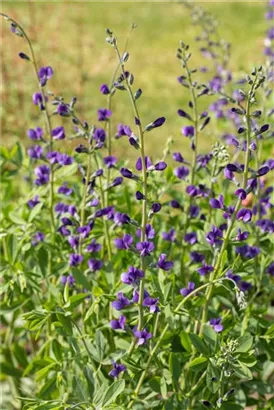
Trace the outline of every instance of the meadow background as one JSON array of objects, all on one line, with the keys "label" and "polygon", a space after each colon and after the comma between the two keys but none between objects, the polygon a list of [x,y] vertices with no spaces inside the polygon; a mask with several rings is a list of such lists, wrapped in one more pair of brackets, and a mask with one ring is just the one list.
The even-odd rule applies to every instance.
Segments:
[{"label": "meadow background", "polygon": [[[130,57],[127,68],[135,74],[135,87],[143,90],[140,112],[145,124],[160,116],[166,116],[166,125],[160,129],[154,137],[146,142],[147,152],[156,156],[161,155],[166,139],[171,136],[175,141],[175,148],[183,148],[185,156],[188,156],[189,149],[181,134],[182,119],[177,116],[177,109],[187,104],[188,92],[179,85],[176,78],[183,72],[176,57],[176,50],[180,40],[190,44],[193,56],[192,65],[199,67],[207,64],[206,59],[202,59],[198,50],[200,45],[194,40],[200,29],[191,24],[190,11],[180,2],[73,2],[3,1],[2,11],[21,23],[32,40],[38,60],[39,66],[51,65],[55,71],[50,86],[51,91],[64,96],[67,101],[73,96],[77,96],[80,115],[90,123],[97,123],[96,109],[106,106],[106,97],[100,94],[99,88],[102,83],[110,83],[111,78],[117,64],[116,56],[112,48],[105,41],[105,27],[112,28],[122,47],[132,22],[138,25],[131,35],[128,48]],[[2,144],[11,148],[16,141],[27,142],[26,133],[27,129],[37,124],[39,112],[31,101],[32,94],[37,91],[31,65],[17,57],[20,51],[27,51],[21,38],[12,35],[5,23],[1,28],[2,46],[1,51],[3,84],[1,88],[2,111],[1,116]],[[219,35],[231,44],[230,67],[239,79],[244,72],[249,72],[254,64],[259,65],[264,59],[262,52],[266,28],[265,15],[265,2],[206,2],[194,2],[213,14],[219,22]],[[116,131],[116,124],[120,122],[132,125],[131,111],[127,109],[128,101],[126,93],[120,92],[114,102],[113,115],[113,135]],[[211,141],[215,141],[222,131],[213,126],[205,134],[200,148],[206,151]],[[120,155],[135,155],[132,151],[128,154],[127,141],[120,141],[115,144],[115,153]],[[205,82],[210,74],[198,74]]]}]

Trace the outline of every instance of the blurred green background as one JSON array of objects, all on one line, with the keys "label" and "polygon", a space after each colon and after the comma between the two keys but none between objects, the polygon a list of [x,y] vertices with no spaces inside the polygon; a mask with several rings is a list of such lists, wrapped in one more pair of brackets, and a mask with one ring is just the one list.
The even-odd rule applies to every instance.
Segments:
[{"label": "blurred green background", "polygon": [[[165,116],[167,120],[165,126],[158,130],[148,134],[146,144],[149,154],[161,155],[166,139],[170,136],[176,140],[176,147],[188,151],[187,145],[180,132],[183,122],[176,114],[178,107],[183,108],[188,100],[188,92],[178,84],[176,77],[182,73],[179,62],[176,58],[176,50],[180,40],[190,44],[193,56],[191,63],[192,68],[213,65],[200,55],[195,38],[201,31],[200,27],[192,26],[190,12],[181,2],[39,2],[29,1],[23,2],[3,1],[2,12],[8,14],[23,25],[33,42],[39,66],[51,65],[56,73],[49,83],[49,89],[58,94],[64,96],[67,101],[73,96],[77,96],[79,101],[78,108],[81,116],[91,124],[97,122],[96,109],[106,106],[106,97],[100,94],[99,89],[101,83],[109,83],[117,63],[116,55],[112,47],[105,42],[105,27],[113,30],[122,49],[132,21],[139,26],[133,31],[128,47],[130,58],[126,68],[135,74],[135,88],[142,88],[143,94],[139,102],[139,108],[144,125],[161,116]],[[1,92],[2,96],[2,144],[12,146],[16,140],[27,141],[26,130],[32,126],[42,125],[42,119],[37,108],[32,103],[32,94],[37,91],[36,83],[31,65],[17,56],[20,51],[29,53],[23,39],[12,34],[7,23],[2,23],[2,70],[3,84]],[[264,19],[265,2],[224,2],[195,2],[213,15],[218,19],[220,36],[232,44],[230,66],[236,77],[251,70],[254,65],[263,63],[263,43],[267,24]],[[113,119],[113,135],[116,131],[116,124],[120,122],[133,125],[132,114],[126,93],[118,91],[114,100]],[[208,147],[209,142],[218,138],[221,130],[216,128],[214,122],[206,129],[201,142],[202,149]],[[119,141],[114,147],[121,154],[131,155],[126,141]],[[197,79],[206,80],[208,74],[197,74]],[[65,120],[67,134],[72,126]],[[60,117],[54,120],[59,126]]]}]

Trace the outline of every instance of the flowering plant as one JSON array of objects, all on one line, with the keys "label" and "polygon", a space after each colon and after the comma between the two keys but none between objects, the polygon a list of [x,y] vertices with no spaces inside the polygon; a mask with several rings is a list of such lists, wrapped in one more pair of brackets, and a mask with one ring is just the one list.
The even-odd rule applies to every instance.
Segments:
[{"label": "flowering plant", "polygon": [[[273,32],[269,29],[265,64],[253,69],[250,75],[238,79],[229,69],[229,45],[220,38],[213,18],[201,9],[188,4],[199,35],[201,55],[209,61],[209,69],[193,67],[189,45],[181,41],[176,54],[181,72],[177,83],[189,97],[188,106],[177,108],[182,124],[182,151],[186,143],[190,146],[191,158],[184,159],[182,152],[172,152],[172,140],[168,139],[161,158],[151,158],[146,149],[146,138],[157,138],[157,129],[169,125],[162,113],[145,125],[138,108],[142,101],[142,93],[133,74],[126,69],[130,56],[127,47],[122,51],[116,35],[108,28],[106,40],[117,59],[117,65],[110,83],[101,85],[100,91],[106,98],[106,106],[99,109],[93,124],[78,116],[76,96],[67,101],[47,88],[55,72],[51,66],[38,67],[31,41],[23,27],[7,15],[2,16],[10,23],[11,31],[24,39],[30,51],[20,53],[19,57],[32,66],[37,87],[31,101],[42,117],[26,131],[30,144],[26,151],[20,143],[10,150],[2,147],[4,202],[2,209],[1,245],[2,249],[2,327],[4,335],[1,370],[11,398],[6,408],[39,409],[223,409],[240,410],[252,405],[259,409],[273,409],[274,332],[273,317],[273,235],[274,230],[271,177],[274,161],[270,156],[273,133],[270,124],[274,111],[270,106],[273,76],[272,48]],[[122,91],[127,95],[132,119],[130,124],[117,123],[117,132],[113,132],[113,108]],[[128,148],[137,154],[133,165],[116,154],[120,137],[128,141]],[[200,152],[200,142],[207,132],[214,134],[216,141],[207,153]],[[9,189],[12,179],[24,181],[27,188],[24,197],[17,197],[14,188]],[[66,141],[74,142],[74,152],[68,152]],[[273,15],[273,1],[266,16]],[[213,78],[203,80],[205,71]]]}]

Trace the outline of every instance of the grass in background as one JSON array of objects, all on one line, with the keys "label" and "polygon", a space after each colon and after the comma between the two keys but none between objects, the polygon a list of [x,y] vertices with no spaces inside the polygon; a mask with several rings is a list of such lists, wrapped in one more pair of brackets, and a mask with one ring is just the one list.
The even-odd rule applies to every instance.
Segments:
[{"label": "grass in background", "polygon": [[[180,65],[175,55],[179,40],[190,44],[193,56],[191,67],[207,65],[207,61],[201,58],[195,39],[198,27],[192,26],[189,10],[182,4],[173,2],[84,2],[21,2],[3,1],[3,12],[18,20],[24,27],[34,41],[35,49],[40,65],[51,65],[55,71],[54,78],[50,81],[51,91],[64,96],[67,101],[74,95],[78,97],[79,102],[78,107],[86,120],[91,124],[97,122],[96,110],[106,105],[106,98],[99,93],[100,83],[109,83],[117,62],[113,48],[105,42],[105,27],[113,30],[122,48],[131,23],[135,22],[139,27],[132,34],[129,45],[130,58],[127,68],[135,74],[135,87],[144,90],[138,106],[145,125],[160,116],[166,116],[167,121],[165,126],[147,136],[147,150],[154,156],[160,156],[168,136],[172,136],[175,141],[175,147],[188,151],[187,142],[181,135],[180,130],[183,123],[176,113],[178,108],[187,104],[187,93],[178,83],[176,79],[181,73]],[[31,67],[28,63],[19,59],[18,53],[25,50],[24,41],[9,32],[7,25],[3,25],[2,30],[3,43],[2,58],[3,85],[2,90],[2,140],[4,145],[11,146],[16,140],[27,141],[26,131],[30,126],[34,126],[39,114],[31,99],[32,94],[37,91]],[[219,32],[221,37],[232,44],[231,68],[239,72],[250,71],[252,66],[263,62],[263,41],[266,28],[264,18],[265,6],[264,2],[252,3],[220,2],[212,3],[196,3],[215,15],[219,22]],[[132,116],[127,97],[123,92],[118,92],[114,102],[113,123],[122,122],[133,126]],[[220,135],[221,131],[215,129],[213,120],[212,125],[206,129],[201,145],[203,150],[208,148],[208,143]],[[135,155],[134,150],[128,150],[128,143],[121,140],[114,145],[119,154]],[[69,131],[68,120],[63,121]],[[56,124],[61,122],[59,117]]]}]

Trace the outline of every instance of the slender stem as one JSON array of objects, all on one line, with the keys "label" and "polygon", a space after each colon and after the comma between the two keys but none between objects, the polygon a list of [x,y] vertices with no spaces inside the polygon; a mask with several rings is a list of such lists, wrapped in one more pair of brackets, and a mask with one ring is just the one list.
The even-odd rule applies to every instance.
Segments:
[{"label": "slender stem", "polygon": [[[80,226],[84,226],[85,224],[85,211],[87,196],[88,196],[89,184],[91,173],[91,159],[92,155],[91,155],[93,151],[89,147],[88,158],[87,170],[86,174],[84,187],[83,192],[83,197],[81,205],[80,216]],[[82,241],[80,239],[79,244],[79,253],[81,254],[82,245]]]},{"label": "slender stem", "polygon": [[[141,241],[145,241],[145,232],[147,220],[147,177],[145,155],[144,137],[144,133],[142,129],[140,117],[136,103],[133,95],[132,90],[126,75],[119,50],[116,43],[116,39],[115,38],[113,44],[117,54],[120,64],[121,69],[126,83],[127,89],[133,109],[134,114],[138,124],[137,124],[139,136],[141,156],[142,165],[143,189],[144,200],[142,202],[142,211],[141,234]],[[143,321],[144,317],[143,310],[143,305],[145,282],[145,274],[144,278],[140,281],[139,298],[138,304],[139,308],[139,313],[138,328],[140,331],[143,327]],[[141,268],[145,273],[145,260],[144,256],[140,256],[140,260]]]},{"label": "slender stem", "polygon": [[[103,219],[105,236],[106,238],[107,249],[109,261],[111,260],[112,256],[112,252],[110,239],[108,225],[107,226],[107,222],[104,217]],[[102,204],[103,209],[105,206],[105,202],[104,191],[101,177],[99,177],[99,187]],[[95,151],[94,156],[95,161],[97,168],[98,170],[99,168],[99,164],[96,152]]]},{"label": "slender stem", "polygon": [[[194,112],[194,132],[192,152],[191,171],[190,178],[190,182],[193,186],[195,179],[196,166],[197,158],[198,133],[198,116],[197,99],[192,81],[191,73],[186,60],[183,60],[184,66],[187,76],[187,80],[191,94],[191,98]],[[182,236],[182,240],[184,240],[185,235],[189,226],[190,220],[189,216],[191,207],[193,201],[193,197],[189,196],[188,204],[185,215],[185,219],[183,231]],[[186,246],[182,246],[181,263],[181,275],[183,275],[184,263],[184,258],[185,254]]]},{"label": "slender stem", "polygon": [[[237,214],[241,206],[241,200],[239,197],[234,211],[222,245],[221,250],[219,254],[213,271],[210,276],[210,281],[213,282],[217,278],[222,261],[223,255],[227,248],[232,230],[233,230],[236,219]],[[251,135],[250,112],[251,99],[248,95],[246,114],[247,136],[247,147],[245,157],[245,161],[243,175],[242,188],[245,190],[247,186],[249,169],[248,168],[250,157],[250,149]],[[200,333],[201,334],[203,330],[203,326],[207,320],[208,307],[210,299],[211,299],[213,290],[212,284],[207,290],[206,295],[206,301],[203,307],[202,316],[201,322]],[[255,79],[250,91],[250,95],[252,96],[256,79]]]}]

